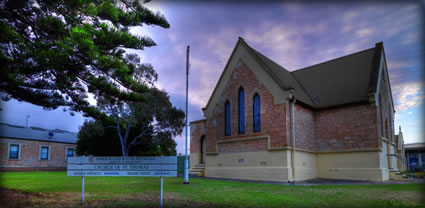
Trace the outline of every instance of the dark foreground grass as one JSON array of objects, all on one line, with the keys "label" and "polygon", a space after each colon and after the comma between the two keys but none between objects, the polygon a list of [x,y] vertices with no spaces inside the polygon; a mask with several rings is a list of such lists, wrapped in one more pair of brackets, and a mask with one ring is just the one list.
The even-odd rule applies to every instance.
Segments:
[{"label": "dark foreground grass", "polygon": [[[309,186],[292,186],[211,180],[203,179],[191,179],[189,185],[182,184],[183,178],[164,178],[164,207],[171,207],[425,207],[425,184],[375,185],[331,185]],[[2,191],[2,200],[3,206],[52,207],[73,207],[80,206],[81,194],[81,177],[68,177],[65,172],[2,172],[0,175]],[[86,206],[93,207],[159,207],[160,178],[136,177],[85,177]],[[16,198],[24,198],[21,204],[16,204]]]}]

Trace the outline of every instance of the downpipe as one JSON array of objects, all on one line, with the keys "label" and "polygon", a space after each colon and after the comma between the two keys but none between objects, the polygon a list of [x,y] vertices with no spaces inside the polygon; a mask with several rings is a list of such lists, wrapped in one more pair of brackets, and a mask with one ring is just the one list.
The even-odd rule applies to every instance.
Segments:
[{"label": "downpipe", "polygon": [[288,183],[294,185],[294,183],[296,179],[295,175],[296,173],[296,168],[295,161],[296,163],[295,156],[295,147],[296,143],[295,132],[295,115],[294,117],[295,111],[295,104],[296,100],[294,97],[290,100],[291,114],[290,120],[291,130],[291,136],[292,142],[291,140],[292,146],[291,158],[292,172],[292,178],[288,180]]}]

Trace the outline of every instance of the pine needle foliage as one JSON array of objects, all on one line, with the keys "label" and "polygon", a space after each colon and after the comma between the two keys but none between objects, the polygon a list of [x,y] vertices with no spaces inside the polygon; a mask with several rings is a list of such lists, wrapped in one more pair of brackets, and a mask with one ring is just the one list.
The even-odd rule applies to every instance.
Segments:
[{"label": "pine needle foliage", "polygon": [[157,45],[151,38],[134,35],[129,32],[130,27],[150,25],[170,28],[169,24],[162,14],[153,12],[143,6],[139,1],[123,0],[117,1],[85,0],[0,0],[0,88],[3,100],[7,100],[12,98],[41,106],[48,110],[55,109],[60,106],[67,106],[71,112],[83,112],[83,115],[98,119],[106,117],[95,106],[91,106],[88,101],[88,94],[92,93],[96,98],[102,97],[114,102],[126,101],[135,102],[143,101],[150,88],[147,84],[139,81],[135,75],[140,67],[146,67],[142,64],[134,63],[125,52],[125,48],[142,50],[146,47],[151,47]]}]

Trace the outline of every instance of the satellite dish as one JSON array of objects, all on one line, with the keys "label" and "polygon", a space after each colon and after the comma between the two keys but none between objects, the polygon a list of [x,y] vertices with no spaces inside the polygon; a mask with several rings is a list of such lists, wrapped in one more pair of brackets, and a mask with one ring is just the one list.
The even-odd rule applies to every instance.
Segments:
[{"label": "satellite dish", "polygon": [[55,135],[51,132],[49,132],[48,135],[49,137],[53,137]]}]

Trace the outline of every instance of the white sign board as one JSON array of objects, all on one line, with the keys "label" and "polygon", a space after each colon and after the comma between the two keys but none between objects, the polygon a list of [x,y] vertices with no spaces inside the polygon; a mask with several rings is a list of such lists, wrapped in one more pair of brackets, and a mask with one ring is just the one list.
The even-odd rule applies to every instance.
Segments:
[{"label": "white sign board", "polygon": [[69,157],[67,165],[67,176],[160,176],[177,177],[177,156],[168,156],[166,157]]}]

